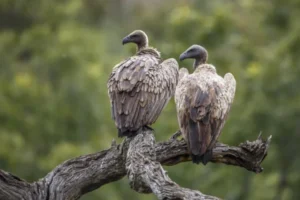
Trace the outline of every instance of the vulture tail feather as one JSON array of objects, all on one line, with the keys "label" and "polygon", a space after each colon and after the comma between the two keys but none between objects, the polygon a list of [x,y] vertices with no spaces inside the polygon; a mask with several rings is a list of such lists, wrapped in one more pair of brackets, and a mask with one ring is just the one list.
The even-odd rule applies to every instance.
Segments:
[{"label": "vulture tail feather", "polygon": [[192,160],[193,163],[200,164],[198,163],[202,162],[204,166],[205,165],[212,159],[212,150],[210,150],[206,152],[202,155],[198,154],[198,155],[191,154]]},{"label": "vulture tail feather", "polygon": [[190,119],[189,122],[189,142],[189,149],[191,153],[193,162],[198,164],[202,159],[202,155],[200,153],[201,146],[201,142],[199,137],[200,133],[200,127],[197,123]]},{"label": "vulture tail feather", "polygon": [[203,155],[197,155],[191,154],[192,160],[193,163],[198,164],[201,162],[202,162],[203,158]]},{"label": "vulture tail feather", "polygon": [[201,141],[204,139],[205,141],[205,138],[201,137],[201,132],[205,131],[205,127],[198,123],[193,121],[194,120],[189,120],[189,148],[191,153],[192,161],[192,162],[198,164],[201,162],[205,165],[212,159],[212,150],[207,150],[207,146],[206,146],[205,142]]},{"label": "vulture tail feather", "polygon": [[205,152],[202,158],[202,162],[205,166],[212,158],[212,150],[209,150]]}]

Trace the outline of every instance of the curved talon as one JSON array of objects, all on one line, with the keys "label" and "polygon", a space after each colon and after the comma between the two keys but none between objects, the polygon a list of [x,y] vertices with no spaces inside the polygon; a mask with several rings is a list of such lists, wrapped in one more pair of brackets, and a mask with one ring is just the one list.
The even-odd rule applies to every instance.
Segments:
[{"label": "curved talon", "polygon": [[147,131],[147,129],[151,131],[153,131],[155,130],[151,127],[147,125],[143,127],[146,129]]},{"label": "curved talon", "polygon": [[115,141],[114,137],[111,143],[111,147],[113,147],[117,146],[116,139]]},{"label": "curved talon", "polygon": [[170,140],[175,140],[182,134],[180,130],[179,130],[173,134],[170,138]]}]

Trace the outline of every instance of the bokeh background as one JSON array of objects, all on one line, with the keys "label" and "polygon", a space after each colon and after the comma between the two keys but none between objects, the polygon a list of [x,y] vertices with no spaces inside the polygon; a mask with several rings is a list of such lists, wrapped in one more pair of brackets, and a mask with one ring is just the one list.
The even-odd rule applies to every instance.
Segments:
[{"label": "bokeh background", "polygon": [[[234,146],[246,140],[255,140],[261,130],[264,137],[274,135],[268,155],[263,163],[264,173],[256,174],[237,167],[210,163],[206,166],[184,163],[165,168],[169,173],[170,177],[182,186],[199,190],[204,193],[230,200],[300,200],[300,91],[300,21],[300,0],[294,0],[225,0],[150,0],[0,0],[0,168],[10,172],[29,181],[34,181],[44,176],[62,161],[84,154],[92,153],[108,148],[113,138],[117,137],[116,129],[111,118],[106,83],[113,66],[136,51],[134,45],[121,46],[121,39],[135,29],[141,29],[148,33],[150,44],[161,51],[164,58],[174,57],[178,60],[179,54],[192,44],[196,43],[205,46],[209,53],[209,63],[214,64],[222,77],[228,71],[233,73],[237,81],[236,97],[220,141]],[[138,194],[130,189],[126,177],[122,180],[105,186],[82,197],[83,200],[117,200],[130,199],[153,200],[157,198],[153,195]],[[157,140],[167,140],[178,128],[174,103],[172,99],[154,126]],[[192,61],[184,61],[179,64],[192,70]]]}]

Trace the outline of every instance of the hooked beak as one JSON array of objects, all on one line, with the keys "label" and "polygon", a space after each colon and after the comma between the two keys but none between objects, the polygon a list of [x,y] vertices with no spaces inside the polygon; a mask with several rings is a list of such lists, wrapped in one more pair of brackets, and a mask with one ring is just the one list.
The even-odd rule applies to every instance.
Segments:
[{"label": "hooked beak", "polygon": [[123,38],[122,43],[123,45],[127,43],[131,42],[130,39],[130,38],[131,37],[127,36]]},{"label": "hooked beak", "polygon": [[179,60],[181,61],[187,58],[187,54],[188,53],[184,52],[180,55]]}]

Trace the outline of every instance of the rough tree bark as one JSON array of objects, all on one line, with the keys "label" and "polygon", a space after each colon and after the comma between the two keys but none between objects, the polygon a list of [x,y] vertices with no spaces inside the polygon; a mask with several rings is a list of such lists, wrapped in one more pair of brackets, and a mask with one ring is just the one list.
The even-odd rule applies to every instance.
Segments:
[{"label": "rough tree bark", "polygon": [[[30,200],[74,200],[78,199],[84,194],[99,188],[103,185],[120,179],[127,174],[129,179],[131,188],[140,193],[154,193],[161,200],[214,200],[220,198],[205,195],[200,192],[181,187],[170,179],[167,174],[163,169],[161,165],[174,165],[181,162],[190,161],[191,159],[187,151],[187,147],[184,140],[178,140],[174,137],[165,142],[156,143],[152,130],[143,130],[135,137],[126,139],[119,145],[113,142],[111,148],[92,154],[82,156],[65,161],[43,178],[33,183],[29,183],[7,172],[0,170],[0,200],[17,200],[21,199]],[[247,141],[241,144],[237,147],[231,147],[225,144],[217,143],[213,150],[213,157],[212,162],[239,166],[256,173],[260,173],[263,169],[260,165],[266,156],[271,139],[271,135],[265,142],[259,135],[258,139],[252,142]]]}]

